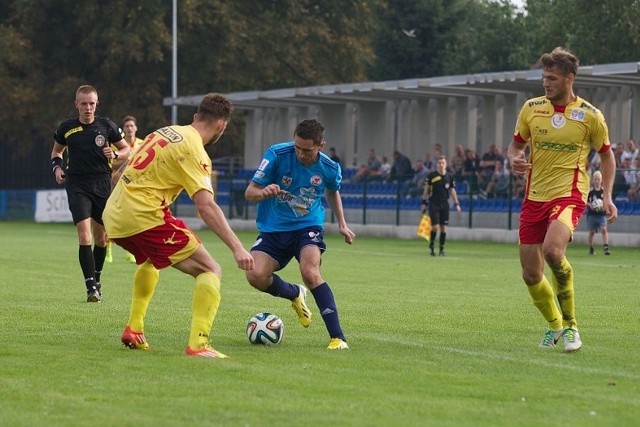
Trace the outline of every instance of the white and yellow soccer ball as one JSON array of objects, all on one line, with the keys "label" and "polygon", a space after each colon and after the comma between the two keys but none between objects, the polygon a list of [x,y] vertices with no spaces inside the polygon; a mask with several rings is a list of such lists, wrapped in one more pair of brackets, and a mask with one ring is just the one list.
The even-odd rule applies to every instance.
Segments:
[{"label": "white and yellow soccer ball", "polygon": [[274,314],[265,312],[255,314],[248,322],[246,328],[246,334],[251,344],[274,345],[280,344],[284,337],[284,325],[281,319]]}]

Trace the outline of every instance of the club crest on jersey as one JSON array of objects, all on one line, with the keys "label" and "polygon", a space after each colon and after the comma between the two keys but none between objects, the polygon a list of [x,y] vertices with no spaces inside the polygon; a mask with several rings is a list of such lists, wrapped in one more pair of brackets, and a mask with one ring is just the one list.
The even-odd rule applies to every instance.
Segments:
[{"label": "club crest on jersey", "polygon": [[322,184],[322,177],[318,176],[319,175],[315,175],[310,178],[310,183],[314,186],[318,186]]},{"label": "club crest on jersey", "polygon": [[288,187],[290,186],[292,182],[292,178],[288,176],[283,176],[281,182],[283,186]]},{"label": "club crest on jersey", "polygon": [[577,109],[573,109],[571,112],[570,117],[572,120],[580,121],[584,121],[585,114],[584,110]]},{"label": "club crest on jersey", "polygon": [[560,129],[564,127],[566,123],[566,119],[564,115],[565,114],[557,113],[552,116],[551,121],[552,126],[557,129]]},{"label": "club crest on jersey", "polygon": [[98,134],[95,138],[95,143],[98,147],[102,147],[105,145],[106,141],[106,140],[105,136]]}]

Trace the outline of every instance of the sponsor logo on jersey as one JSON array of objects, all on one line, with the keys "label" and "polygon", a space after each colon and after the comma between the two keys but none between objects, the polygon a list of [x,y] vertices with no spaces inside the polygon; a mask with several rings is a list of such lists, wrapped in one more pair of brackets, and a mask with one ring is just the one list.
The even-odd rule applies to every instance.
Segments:
[{"label": "sponsor logo on jersey", "polygon": [[569,152],[573,153],[578,151],[578,146],[574,144],[566,144],[549,141],[535,141],[535,148],[543,150],[561,152]]},{"label": "sponsor logo on jersey", "polygon": [[582,102],[580,106],[580,108],[583,108],[593,112],[596,112],[597,110],[596,108],[589,104],[584,102]]},{"label": "sponsor logo on jersey", "polygon": [[257,170],[254,175],[254,178],[259,179],[261,179],[265,176],[264,172]]},{"label": "sponsor logo on jersey", "polygon": [[166,138],[169,142],[174,143],[181,142],[183,139],[182,135],[180,134],[170,127],[163,127],[156,132]]},{"label": "sponsor logo on jersey", "polygon": [[535,126],[533,130],[533,131],[535,134],[546,135],[548,134],[548,129],[539,127],[540,126]]},{"label": "sponsor logo on jersey", "polygon": [[64,134],[64,138],[66,139],[71,135],[75,133],[80,132],[84,129],[83,128],[82,126],[78,126],[69,130]]},{"label": "sponsor logo on jersey", "polygon": [[259,171],[264,171],[265,168],[269,165],[269,161],[266,159],[262,159],[262,160],[258,168]]},{"label": "sponsor logo on jersey", "polygon": [[547,104],[547,100],[546,99],[542,100],[530,101],[528,104],[529,107],[536,106],[545,105]]},{"label": "sponsor logo on jersey", "polygon": [[95,142],[96,146],[101,147],[103,147],[106,143],[106,139],[104,135],[98,134],[95,138]]},{"label": "sponsor logo on jersey", "polygon": [[552,126],[557,129],[560,129],[564,127],[566,123],[566,119],[564,115],[565,114],[557,113],[552,116],[551,121]]}]

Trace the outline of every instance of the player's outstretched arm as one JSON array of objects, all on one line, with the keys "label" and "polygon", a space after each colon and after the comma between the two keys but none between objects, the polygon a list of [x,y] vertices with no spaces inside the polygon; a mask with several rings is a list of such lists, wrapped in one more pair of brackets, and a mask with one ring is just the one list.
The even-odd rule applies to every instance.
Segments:
[{"label": "player's outstretched arm", "polygon": [[214,232],[229,248],[232,252],[236,261],[238,267],[244,270],[252,270],[254,266],[254,260],[250,253],[244,249],[242,244],[231,228],[221,208],[216,204],[212,193],[206,190],[200,190],[194,194],[193,199],[198,212],[208,228]]},{"label": "player's outstretched arm", "polygon": [[617,208],[613,202],[613,186],[615,178],[616,169],[615,158],[611,149],[599,154],[601,158],[602,184],[604,190],[603,195],[603,208],[606,214],[608,222],[611,223],[617,219],[618,215]]},{"label": "player's outstretched arm", "polygon": [[344,217],[344,213],[340,195],[338,191],[333,192],[328,190],[325,191],[325,196],[337,220],[340,233],[344,236],[345,242],[348,244],[352,244],[355,238],[355,233],[350,230],[347,225]]}]

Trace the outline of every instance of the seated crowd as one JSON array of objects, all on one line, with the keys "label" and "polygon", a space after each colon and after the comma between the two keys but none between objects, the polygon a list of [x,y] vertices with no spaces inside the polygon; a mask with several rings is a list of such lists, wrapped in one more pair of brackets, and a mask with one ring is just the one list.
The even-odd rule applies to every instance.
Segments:
[{"label": "seated crowd", "polygon": [[[526,184],[523,177],[512,174],[508,162],[497,144],[490,144],[480,157],[475,150],[457,144],[454,148],[454,153],[448,160],[448,170],[454,177],[457,184],[462,184],[462,188],[483,199],[503,199],[511,197],[515,199],[523,199]],[[397,151],[393,152],[393,163],[384,155],[378,156],[373,148],[369,150],[366,161],[357,168],[345,170],[345,182],[371,182],[396,183],[400,185],[400,193],[403,198],[417,198],[421,196],[424,182],[428,174],[436,169],[436,159],[444,153],[441,144],[435,144],[433,153],[425,152],[422,159],[417,159],[413,162],[405,155]],[[640,160],[639,151],[634,140],[630,139],[626,144],[612,144],[616,159],[617,172],[614,187],[614,198],[621,198],[640,202]],[[589,173],[599,170],[599,156],[594,151],[590,156]],[[335,148],[332,154],[335,156]]]},{"label": "seated crowd", "polygon": [[[523,197],[525,183],[522,177],[512,176],[507,163],[495,144],[490,145],[487,152],[480,157],[471,149],[465,149],[459,144],[454,147],[454,154],[448,162],[448,171],[453,175],[456,182],[465,184],[465,188],[483,198],[490,198]],[[398,183],[401,187],[401,195],[406,198],[417,198],[422,194],[423,184],[428,174],[436,169],[436,159],[443,154],[442,146],[436,143],[433,153],[426,152],[422,159],[418,159],[413,162],[405,155],[397,151],[393,151],[393,161],[391,165],[385,155],[378,156],[373,148],[369,150],[366,162],[362,164],[354,171],[345,171],[345,182],[377,182]]]}]

